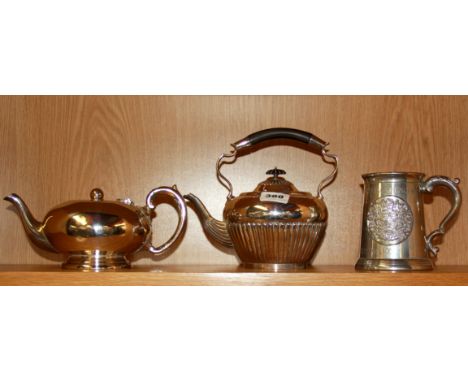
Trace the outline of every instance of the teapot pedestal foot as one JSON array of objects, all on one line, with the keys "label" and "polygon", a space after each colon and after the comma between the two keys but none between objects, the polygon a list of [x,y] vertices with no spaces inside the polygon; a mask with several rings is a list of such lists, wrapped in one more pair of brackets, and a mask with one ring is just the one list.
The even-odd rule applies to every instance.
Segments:
[{"label": "teapot pedestal foot", "polygon": [[83,252],[70,254],[66,262],[62,264],[62,269],[66,270],[85,271],[97,272],[104,271],[113,271],[131,268],[130,263],[126,258],[124,253],[106,252],[96,250],[94,251],[85,251]]},{"label": "teapot pedestal foot", "polygon": [[356,264],[355,269],[358,271],[391,271],[395,272],[400,271],[428,271],[433,269],[433,265],[432,261],[428,258],[410,259],[372,259],[360,258]]},{"label": "teapot pedestal foot", "polygon": [[280,264],[274,263],[241,263],[239,267],[246,269],[251,269],[263,271],[276,272],[288,271],[297,270],[302,270],[308,267],[309,263],[284,263]]}]

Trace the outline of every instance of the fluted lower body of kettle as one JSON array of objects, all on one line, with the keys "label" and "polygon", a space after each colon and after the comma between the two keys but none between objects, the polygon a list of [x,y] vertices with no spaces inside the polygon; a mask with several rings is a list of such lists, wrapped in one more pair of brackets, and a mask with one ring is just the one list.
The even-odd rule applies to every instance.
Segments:
[{"label": "fluted lower body of kettle", "polygon": [[241,261],[243,266],[253,268],[276,270],[284,270],[294,268],[303,268],[309,265],[313,257],[315,249],[323,236],[326,226],[326,222],[248,222],[236,223],[230,222],[227,226],[237,254]]}]

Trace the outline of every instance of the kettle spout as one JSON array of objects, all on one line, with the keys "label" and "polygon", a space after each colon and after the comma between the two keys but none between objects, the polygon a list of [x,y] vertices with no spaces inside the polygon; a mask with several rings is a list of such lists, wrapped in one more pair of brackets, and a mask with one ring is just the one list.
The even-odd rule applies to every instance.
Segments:
[{"label": "kettle spout", "polygon": [[56,252],[56,251],[50,243],[43,231],[43,224],[37,221],[32,215],[30,211],[23,200],[17,195],[13,193],[5,197],[4,200],[8,201],[13,204],[17,211],[21,219],[22,223],[27,235],[32,242],[37,246],[42,249],[49,251]]},{"label": "kettle spout", "polygon": [[232,241],[228,233],[227,228],[226,222],[217,220],[212,217],[208,211],[206,207],[199,198],[192,194],[188,194],[183,197],[190,202],[197,214],[205,231],[209,238],[226,247],[233,247]]}]

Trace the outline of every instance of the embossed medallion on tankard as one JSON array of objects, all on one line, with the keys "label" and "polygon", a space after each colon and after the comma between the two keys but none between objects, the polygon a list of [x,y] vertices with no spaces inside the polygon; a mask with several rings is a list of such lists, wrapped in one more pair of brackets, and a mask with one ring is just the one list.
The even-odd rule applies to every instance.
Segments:
[{"label": "embossed medallion on tankard", "polygon": [[367,215],[367,222],[368,228],[375,240],[382,244],[397,244],[407,239],[412,231],[413,221],[413,215],[410,207],[403,199],[392,196],[387,196],[378,199],[371,205]]},{"label": "embossed medallion on tankard", "polygon": [[[459,180],[440,176],[432,177],[425,181],[422,173],[395,172],[364,174],[364,202],[360,258],[356,265],[356,270],[388,270],[393,271],[416,270],[433,270],[433,258],[437,257],[438,248],[433,246],[432,241],[435,237],[445,233],[446,225],[459,209],[461,202],[461,196],[458,186]],[[453,197],[453,206],[438,228],[429,235],[425,234],[423,199],[423,193],[432,193],[434,186],[443,186],[450,189]]]}]

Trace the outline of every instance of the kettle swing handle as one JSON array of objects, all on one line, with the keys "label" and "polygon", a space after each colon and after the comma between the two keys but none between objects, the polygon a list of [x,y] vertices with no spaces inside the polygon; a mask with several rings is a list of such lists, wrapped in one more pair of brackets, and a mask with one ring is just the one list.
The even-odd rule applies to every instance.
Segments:
[{"label": "kettle swing handle", "polygon": [[235,162],[238,156],[243,154],[247,150],[263,142],[276,139],[288,139],[303,143],[311,147],[313,151],[321,153],[322,159],[327,163],[332,164],[334,168],[331,174],[321,181],[317,190],[317,197],[323,200],[322,190],[334,181],[338,168],[338,157],[333,154],[329,154],[327,149],[328,143],[308,132],[296,129],[279,127],[262,130],[254,133],[232,144],[233,149],[230,153],[221,155],[218,160],[216,166],[217,177],[221,184],[229,191],[227,199],[233,199],[233,187],[231,183],[220,171],[221,166],[226,163],[231,164]]},{"label": "kettle swing handle", "polygon": [[147,248],[151,253],[156,254],[160,254],[173,245],[178,238],[182,232],[186,222],[187,211],[185,202],[182,196],[178,191],[176,186],[171,187],[161,187],[154,189],[150,191],[146,199],[146,205],[149,210],[154,210],[157,206],[152,202],[158,194],[166,194],[174,198],[177,204],[178,216],[179,218],[177,227],[174,233],[167,242],[157,247],[153,246],[151,242],[147,243]]},{"label": "kettle swing handle", "polygon": [[422,192],[431,193],[433,192],[434,186],[443,186],[448,188],[452,193],[453,201],[451,209],[441,222],[438,228],[425,237],[426,247],[431,257],[436,258],[440,248],[434,246],[432,242],[435,237],[444,235],[446,231],[446,224],[452,219],[459,209],[461,205],[461,194],[458,185],[460,181],[458,178],[452,179],[442,176],[433,176],[425,181],[420,187]]}]

